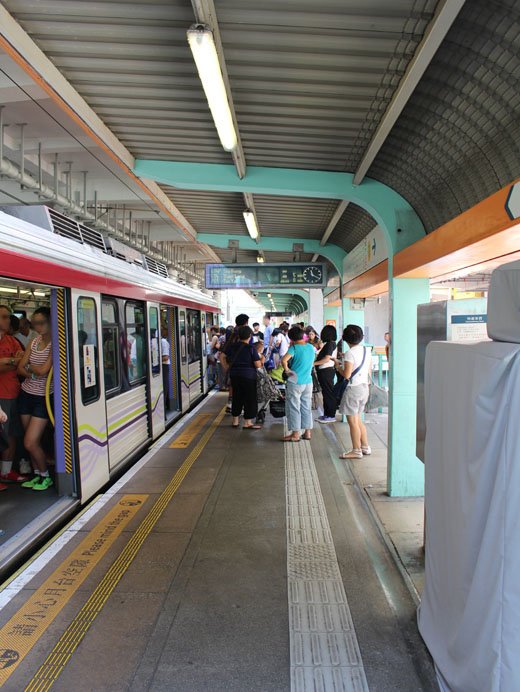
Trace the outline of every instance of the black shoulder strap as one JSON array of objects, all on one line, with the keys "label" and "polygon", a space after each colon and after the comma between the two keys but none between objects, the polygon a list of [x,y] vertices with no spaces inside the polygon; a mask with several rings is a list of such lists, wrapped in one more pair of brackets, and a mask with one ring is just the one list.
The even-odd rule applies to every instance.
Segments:
[{"label": "black shoulder strap", "polygon": [[366,347],[362,347],[364,348],[363,357],[361,363],[352,373],[349,379],[350,379],[351,382],[355,375],[357,375],[363,367],[365,361],[366,355]]}]

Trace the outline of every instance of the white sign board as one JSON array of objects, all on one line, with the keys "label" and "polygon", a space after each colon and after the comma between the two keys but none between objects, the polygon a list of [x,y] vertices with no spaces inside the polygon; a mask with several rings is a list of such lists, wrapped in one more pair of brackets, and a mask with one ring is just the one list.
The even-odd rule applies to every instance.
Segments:
[{"label": "white sign board", "polygon": [[451,315],[451,339],[454,341],[480,341],[488,339],[487,330],[487,314],[472,314],[468,315]]},{"label": "white sign board", "polygon": [[388,258],[388,254],[386,242],[382,230],[377,225],[353,250],[349,252],[343,263],[343,281],[348,282],[372,268]]}]

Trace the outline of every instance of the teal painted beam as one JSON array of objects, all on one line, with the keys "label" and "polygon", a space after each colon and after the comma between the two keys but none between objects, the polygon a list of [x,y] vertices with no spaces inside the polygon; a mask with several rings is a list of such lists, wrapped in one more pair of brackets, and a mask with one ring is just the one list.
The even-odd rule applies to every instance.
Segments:
[{"label": "teal painted beam", "polygon": [[293,243],[303,244],[303,251],[309,253],[318,253],[331,261],[338,273],[342,276],[342,272],[343,260],[347,253],[341,248],[333,244],[327,244],[321,248],[318,240],[261,236],[258,240],[258,243],[249,236],[243,236],[231,235],[224,233],[198,233],[197,238],[198,242],[207,244],[214,247],[227,248],[230,239],[239,241],[239,248],[245,250],[253,250],[255,251],[262,250],[266,251],[293,252]]},{"label": "teal painted beam", "polygon": [[137,159],[133,171],[139,177],[150,179],[180,189],[250,193],[345,200],[361,206],[373,217],[383,230],[389,249],[390,257],[424,235],[425,231],[421,221],[409,203],[395,191],[382,183],[367,177],[360,185],[353,185],[353,174],[323,171],[248,166],[245,177],[240,180],[233,165],[193,163]]}]

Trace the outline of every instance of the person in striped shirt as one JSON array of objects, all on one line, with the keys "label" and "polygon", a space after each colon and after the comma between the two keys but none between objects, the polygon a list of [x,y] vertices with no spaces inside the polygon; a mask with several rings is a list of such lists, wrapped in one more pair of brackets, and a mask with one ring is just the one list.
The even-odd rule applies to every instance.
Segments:
[{"label": "person in striped shirt", "polygon": [[[41,445],[41,439],[49,420],[45,399],[45,394],[47,377],[52,365],[51,322],[51,315],[49,307],[40,307],[33,313],[32,324],[39,336],[31,341],[26,349],[17,371],[18,375],[24,378],[18,402],[20,415],[25,432],[24,443],[26,450],[30,453],[34,474],[33,478],[21,486],[38,491],[46,490],[53,485],[47,466],[45,453]],[[53,390],[51,381],[51,394]]]}]

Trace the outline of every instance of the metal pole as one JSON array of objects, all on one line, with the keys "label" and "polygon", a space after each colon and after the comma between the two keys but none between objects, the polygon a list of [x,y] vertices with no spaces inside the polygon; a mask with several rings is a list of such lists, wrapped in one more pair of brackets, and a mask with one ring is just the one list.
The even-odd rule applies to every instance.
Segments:
[{"label": "metal pole", "polygon": [[23,180],[25,169],[25,151],[24,130],[27,123],[19,123],[20,129],[20,179],[22,190],[23,188]]}]

